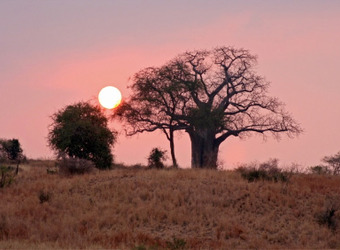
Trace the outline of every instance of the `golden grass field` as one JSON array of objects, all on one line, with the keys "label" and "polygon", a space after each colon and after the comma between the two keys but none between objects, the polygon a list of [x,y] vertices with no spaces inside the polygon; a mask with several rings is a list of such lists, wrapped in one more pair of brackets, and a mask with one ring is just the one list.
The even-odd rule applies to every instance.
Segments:
[{"label": "golden grass field", "polygon": [[[78,176],[63,176],[56,174],[47,174],[46,170],[52,162],[41,163],[37,162],[22,167],[14,183],[7,187],[0,189],[0,249],[103,249],[192,249],[275,248],[340,248],[340,177],[299,174],[294,175],[288,183],[261,181],[249,183],[235,171],[197,170],[167,170],[115,169],[108,171],[98,171]],[[326,215],[330,208],[335,212],[331,219],[334,225],[338,221],[339,227],[330,228],[324,223],[320,223],[320,216]]]}]

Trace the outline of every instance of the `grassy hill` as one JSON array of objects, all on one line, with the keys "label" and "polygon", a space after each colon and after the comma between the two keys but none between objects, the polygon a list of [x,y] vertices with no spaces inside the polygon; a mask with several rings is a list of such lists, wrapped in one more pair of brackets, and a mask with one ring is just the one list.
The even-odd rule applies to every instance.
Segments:
[{"label": "grassy hill", "polygon": [[237,171],[192,170],[164,170],[118,169],[107,171],[98,171],[83,175],[66,177],[55,174],[47,174],[47,164],[43,166],[24,165],[14,183],[7,187],[0,189],[0,248],[30,248],[34,249],[73,248],[154,249],[215,249],[238,248],[340,248],[340,242],[340,210],[340,177],[296,174],[287,183],[262,181],[248,183]]}]

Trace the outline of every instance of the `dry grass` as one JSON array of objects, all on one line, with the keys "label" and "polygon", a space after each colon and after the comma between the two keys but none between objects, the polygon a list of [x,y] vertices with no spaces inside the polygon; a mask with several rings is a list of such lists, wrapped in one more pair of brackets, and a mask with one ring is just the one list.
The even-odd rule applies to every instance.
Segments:
[{"label": "dry grass", "polygon": [[98,248],[131,249],[154,249],[175,248],[178,238],[189,249],[263,248],[340,248],[340,226],[332,228],[320,221],[321,216],[327,215],[328,208],[334,208],[335,212],[332,221],[340,223],[340,178],[335,176],[295,175],[289,183],[258,182],[250,183],[241,178],[239,173],[230,171],[196,170],[163,170],[119,169],[108,171],[102,171],[71,177],[47,174],[46,167],[24,166],[13,184],[6,188],[0,189],[0,248],[18,249],[16,248],[35,249],[79,248],[88,249]]}]

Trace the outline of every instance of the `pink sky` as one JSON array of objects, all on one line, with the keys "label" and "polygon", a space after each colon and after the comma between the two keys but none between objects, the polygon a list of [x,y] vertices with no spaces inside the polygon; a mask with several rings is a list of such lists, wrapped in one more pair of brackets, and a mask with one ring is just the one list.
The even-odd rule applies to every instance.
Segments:
[{"label": "pink sky", "polygon": [[[306,166],[319,164],[322,157],[340,152],[340,77],[338,72],[340,64],[340,1],[327,0],[323,1],[232,1],[213,0],[209,1],[123,1],[61,0],[57,1],[27,0],[1,0],[0,5],[0,138],[18,138],[28,157],[52,157],[53,153],[47,146],[46,138],[52,114],[66,105],[95,98],[102,87],[112,85],[118,87],[126,98],[128,94],[129,77],[144,67],[161,65],[181,52],[194,49],[209,49],[222,45],[246,48],[259,56],[258,72],[271,82],[270,94],[284,102],[295,119],[300,122],[305,132],[297,138],[277,141],[269,137],[265,143],[261,137],[255,136],[246,140],[235,138],[225,141],[220,147],[220,160],[226,168],[231,168],[242,162],[261,161],[277,157],[284,164],[296,163]],[[168,150],[168,143],[162,134],[157,132],[128,138],[121,134],[114,149],[117,162],[134,163],[146,163],[146,156],[155,145]],[[183,133],[176,138],[176,150],[180,165],[186,167],[190,165],[190,146],[187,134]],[[117,130],[121,130],[120,124],[112,124]]]}]

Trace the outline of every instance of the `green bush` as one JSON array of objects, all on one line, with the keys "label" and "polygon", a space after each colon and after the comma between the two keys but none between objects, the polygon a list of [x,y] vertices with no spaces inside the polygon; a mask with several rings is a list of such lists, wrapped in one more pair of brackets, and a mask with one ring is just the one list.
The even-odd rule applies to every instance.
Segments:
[{"label": "green bush", "polygon": [[89,160],[93,162],[98,169],[108,169],[112,167],[113,157],[111,149],[116,139],[116,132],[111,130],[108,126],[108,120],[99,107],[93,105],[87,102],[80,102],[73,105],[69,105],[55,113],[52,117],[53,123],[51,124],[48,136],[48,140],[50,147],[58,153],[58,155],[66,155],[70,158],[77,158]]}]

